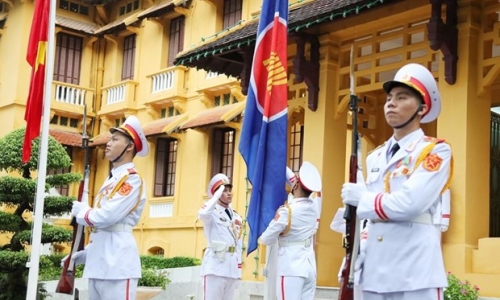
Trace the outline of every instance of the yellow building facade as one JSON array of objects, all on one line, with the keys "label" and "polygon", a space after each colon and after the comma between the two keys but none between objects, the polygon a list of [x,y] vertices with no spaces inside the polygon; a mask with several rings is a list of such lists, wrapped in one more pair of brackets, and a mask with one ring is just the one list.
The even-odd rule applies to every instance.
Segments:
[{"label": "yellow building facade", "polygon": [[[50,134],[68,147],[74,163],[72,171],[83,171],[83,152],[79,147],[82,125],[85,121],[92,139],[91,174],[92,195],[109,174],[110,163],[103,157],[109,129],[130,115],[136,115],[141,121],[150,145],[150,155],[134,160],[147,185],[147,204],[140,222],[134,231],[141,254],[201,257],[206,244],[201,223],[196,221],[197,210],[207,198],[206,187],[214,173],[225,172],[233,182],[233,208],[245,216],[251,189],[246,180],[246,167],[237,150],[240,135],[261,0],[187,0],[75,1],[57,0],[55,68],[52,85]],[[324,187],[321,219],[316,246],[319,286],[337,286],[337,271],[345,252],[341,244],[342,236],[329,230],[329,224],[341,202],[340,189],[346,179],[352,126],[348,106],[349,93],[350,53],[353,47],[355,92],[361,100],[359,129],[363,137],[363,157],[393,134],[382,114],[385,95],[380,86],[405,64],[413,61],[427,66],[437,78],[443,102],[439,120],[423,127],[427,134],[444,138],[451,144],[455,160],[450,228],[443,236],[443,253],[447,269],[479,286],[481,295],[500,297],[500,261],[494,257],[500,249],[500,197],[497,191],[498,146],[493,139],[491,108],[500,104],[500,17],[500,2],[465,0],[350,1],[312,0],[290,1],[288,56],[289,118],[289,166],[297,171],[302,161],[312,161],[321,172]],[[0,1],[0,114],[2,121],[0,137],[25,124],[24,113],[31,70],[25,57],[34,5],[32,1]],[[244,258],[244,280],[264,280],[260,272],[266,261],[263,248]],[[70,185],[64,192],[76,196],[76,187]],[[88,107],[88,118],[83,121],[83,103]]]}]

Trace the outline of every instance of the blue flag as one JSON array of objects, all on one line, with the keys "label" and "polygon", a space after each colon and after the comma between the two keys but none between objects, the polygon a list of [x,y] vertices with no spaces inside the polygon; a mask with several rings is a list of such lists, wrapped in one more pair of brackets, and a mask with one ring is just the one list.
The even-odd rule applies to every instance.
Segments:
[{"label": "blue flag", "polygon": [[287,122],[287,42],[288,0],[264,0],[260,17],[249,88],[245,110],[239,150],[247,165],[247,176],[252,185],[252,190],[247,218],[250,229],[247,255],[257,248],[257,241],[274,217],[277,209],[283,204],[287,197],[285,189],[286,173],[288,127]]}]

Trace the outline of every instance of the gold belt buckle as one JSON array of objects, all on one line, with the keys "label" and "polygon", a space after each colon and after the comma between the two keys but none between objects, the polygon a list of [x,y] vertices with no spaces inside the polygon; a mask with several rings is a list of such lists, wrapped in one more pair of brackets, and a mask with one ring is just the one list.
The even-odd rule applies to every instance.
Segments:
[{"label": "gold belt buckle", "polygon": [[229,246],[227,252],[230,253],[234,253],[235,251],[235,246]]},{"label": "gold belt buckle", "polygon": [[95,227],[91,226],[90,229],[91,234],[92,233],[96,233],[97,231],[97,229]]}]

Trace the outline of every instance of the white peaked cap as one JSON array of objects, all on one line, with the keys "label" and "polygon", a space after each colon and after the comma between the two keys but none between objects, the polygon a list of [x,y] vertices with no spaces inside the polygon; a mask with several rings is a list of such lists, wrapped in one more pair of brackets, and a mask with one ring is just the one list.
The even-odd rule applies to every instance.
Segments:
[{"label": "white peaked cap", "polygon": [[149,148],[147,140],[140,123],[136,116],[129,116],[121,126],[114,128],[110,128],[109,132],[114,133],[116,130],[130,137],[135,145],[136,153],[137,156],[145,156],[149,153]]},{"label": "white peaked cap", "polygon": [[286,167],[286,182],[288,186],[293,187],[293,186],[297,181],[297,177],[295,173],[288,167]]},{"label": "white peaked cap", "polygon": [[229,179],[225,174],[219,173],[212,177],[212,178],[209,183],[207,190],[207,195],[210,197],[214,196],[213,195],[221,185],[229,186],[232,187],[232,185],[229,180]]},{"label": "white peaked cap", "polygon": [[313,164],[309,162],[303,162],[303,163],[299,171],[299,182],[302,188],[308,191],[313,192],[317,192],[321,191],[322,187],[321,177],[319,172]]},{"label": "white peaked cap", "polygon": [[388,81],[383,84],[383,88],[387,94],[395,87],[403,85],[411,88],[421,95],[423,98],[425,103],[429,108],[426,114],[421,118],[421,123],[428,123],[436,120],[439,115],[441,108],[441,100],[436,81],[431,72],[425,67],[419,64],[411,63],[400,68],[392,81]]}]

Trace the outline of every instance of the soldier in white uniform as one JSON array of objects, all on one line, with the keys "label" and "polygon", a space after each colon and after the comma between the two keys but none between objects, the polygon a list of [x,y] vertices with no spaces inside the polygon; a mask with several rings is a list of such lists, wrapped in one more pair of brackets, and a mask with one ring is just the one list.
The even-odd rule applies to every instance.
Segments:
[{"label": "soldier in white uniform", "polygon": [[321,192],[321,179],[318,171],[310,162],[304,162],[299,171],[299,177],[292,189],[294,199],[291,204],[284,205],[278,209],[275,217],[261,236],[261,244],[272,245],[278,240],[278,252],[276,292],[277,299],[298,300],[310,300],[314,299],[316,287],[316,264],[313,243],[313,237],[316,232],[317,218],[317,213],[315,205],[309,196],[314,192]]},{"label": "soldier in white uniform", "polygon": [[396,73],[394,80],[384,83],[384,89],[388,95],[384,110],[387,123],[393,128],[393,136],[384,144],[372,152],[367,158],[367,184],[345,183],[341,193],[344,203],[357,206],[357,214],[362,219],[371,219],[360,283],[364,300],[422,300],[443,299],[443,290],[447,285],[447,281],[439,239],[432,217],[440,200],[440,194],[448,188],[451,176],[450,165],[452,155],[450,146],[442,140],[425,136],[419,123],[433,122],[438,116],[440,111],[440,97],[435,79],[425,67],[417,64],[407,64]]},{"label": "soldier in white uniform", "polygon": [[73,256],[76,264],[85,263],[83,278],[89,278],[89,300],[96,300],[135,299],[138,280],[141,276],[141,264],[135,238],[132,233],[133,227],[138,223],[143,210],[146,198],[146,193],[143,181],[135,169],[133,161],[134,156],[146,156],[149,150],[147,141],[137,117],[131,116],[119,127],[109,129],[112,134],[110,141],[106,144],[105,155],[113,164],[113,169],[95,197],[93,208],[82,202],[74,202],[72,212],[78,223],[89,227],[91,232],[89,242],[85,249],[78,252]]},{"label": "soldier in white uniform", "polygon": [[207,195],[212,198],[205,203],[198,213],[198,217],[204,224],[204,232],[208,244],[203,257],[200,274],[202,278],[204,300],[233,300],[236,288],[238,283],[241,278],[242,240],[242,218],[237,212],[232,209],[230,205],[232,201],[232,187],[227,176],[223,174],[217,174],[211,179],[207,191]]}]

